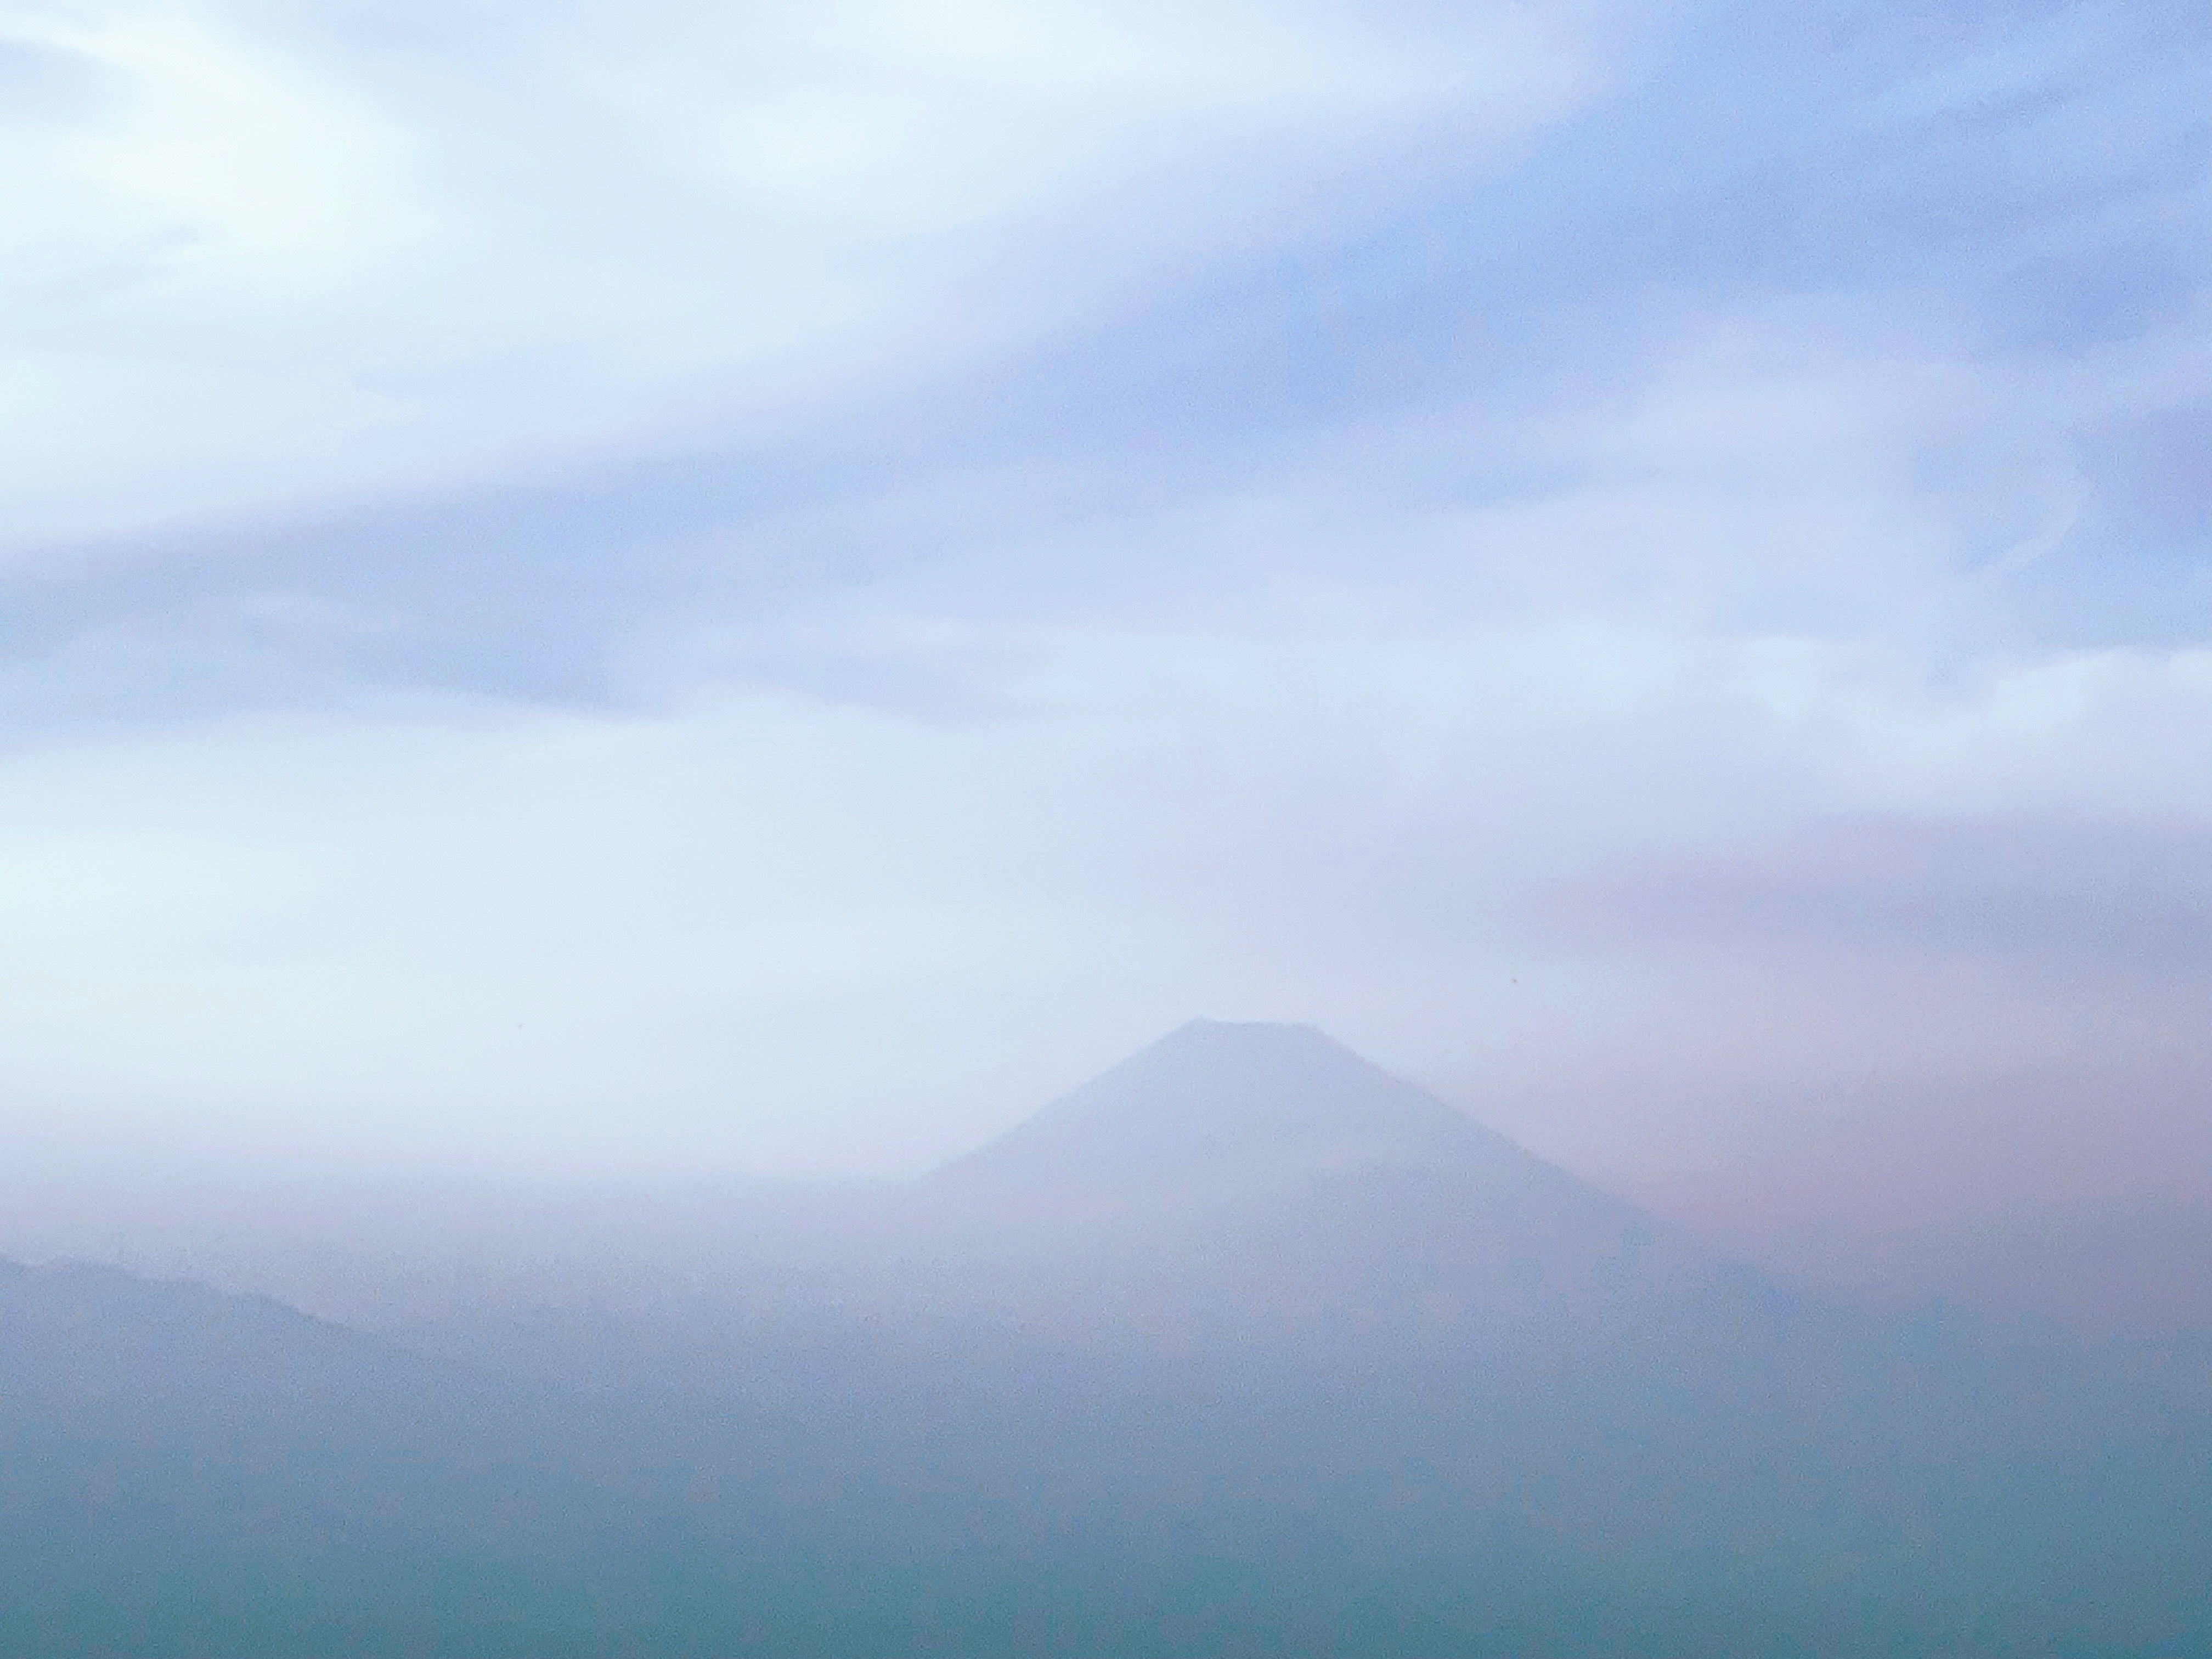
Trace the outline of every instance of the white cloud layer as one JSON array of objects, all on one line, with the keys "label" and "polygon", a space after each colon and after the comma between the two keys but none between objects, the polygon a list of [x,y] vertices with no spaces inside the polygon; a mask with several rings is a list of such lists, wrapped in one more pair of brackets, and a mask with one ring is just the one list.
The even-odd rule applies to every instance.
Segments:
[{"label": "white cloud layer", "polygon": [[1702,1156],[1743,1115],[2039,1061],[2198,1043],[2212,972],[2212,599],[2197,441],[2209,431],[2202,252],[2176,252],[2203,208],[2168,86],[2176,58],[2127,12],[1903,45],[1848,6],[1746,29],[1693,8],[1675,35],[1572,8],[873,5],[335,10],[240,3],[13,7],[0,158],[0,374],[10,564],[0,623],[0,1125],[61,1138],[529,1164],[891,1170],[952,1152],[1192,1013],[1314,1019],[1572,1162],[1627,1172]]}]

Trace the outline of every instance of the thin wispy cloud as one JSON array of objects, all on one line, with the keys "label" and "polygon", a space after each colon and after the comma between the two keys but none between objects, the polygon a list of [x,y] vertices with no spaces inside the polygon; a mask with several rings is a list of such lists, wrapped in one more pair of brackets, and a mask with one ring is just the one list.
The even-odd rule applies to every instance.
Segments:
[{"label": "thin wispy cloud", "polygon": [[802,405],[1034,333],[1185,266],[1376,216],[1348,179],[1316,198],[1303,185],[1424,137],[1498,156],[1595,94],[1601,82],[1586,20],[1498,7],[1425,22],[1350,8],[1004,6],[988,3],[634,8],[615,16],[495,8],[327,9],[208,3],[18,8],[9,23],[10,374],[24,436],[10,445],[14,544],[486,476]]}]

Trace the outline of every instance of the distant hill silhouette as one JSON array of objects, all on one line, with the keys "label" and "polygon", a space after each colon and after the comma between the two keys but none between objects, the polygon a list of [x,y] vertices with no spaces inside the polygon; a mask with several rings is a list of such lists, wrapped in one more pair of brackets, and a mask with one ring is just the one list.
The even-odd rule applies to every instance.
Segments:
[{"label": "distant hill silhouette", "polygon": [[1632,1205],[1595,1189],[1305,1025],[1196,1020],[1176,1030],[984,1146],[926,1176],[886,1206],[899,1252],[944,1269],[932,1291],[1012,1297],[1061,1329],[1079,1329],[1090,1314],[1184,1331],[1227,1322],[1415,1316],[1447,1322],[1472,1308],[1516,1310],[1615,1294],[1629,1285],[1692,1271],[1693,1260]]},{"label": "distant hill silhouette", "polygon": [[432,1357],[272,1303],[77,1263],[34,1267],[0,1261],[0,1653],[41,1656],[292,1656],[430,1651],[446,1626],[556,1637],[589,1615],[572,1587],[540,1563],[574,1555],[594,1522],[636,1522],[645,1459],[623,1444],[610,1414],[569,1393]]},{"label": "distant hill silhouette", "polygon": [[2099,1345],[1943,1311],[1884,1317],[1829,1305],[1675,1247],[1638,1214],[1301,1026],[1185,1026],[986,1146],[915,1183],[785,1212],[773,1249],[749,1242],[743,1270],[608,1297],[496,1288],[413,1328],[373,1336],[253,1298],[91,1267],[0,1266],[0,1652],[60,1659],[455,1656],[480,1659],[1091,1656],[2179,1656],[2212,1651],[2203,1565],[2212,1548],[2212,1346]]}]

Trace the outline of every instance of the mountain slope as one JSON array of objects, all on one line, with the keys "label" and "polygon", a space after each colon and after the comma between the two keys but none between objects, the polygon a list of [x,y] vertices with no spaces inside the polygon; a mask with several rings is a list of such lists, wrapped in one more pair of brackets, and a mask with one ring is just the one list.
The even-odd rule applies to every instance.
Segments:
[{"label": "mountain slope", "polygon": [[2156,1066],[2054,1065],[1979,1085],[1895,1097],[1778,1127],[1765,1142],[1718,1167],[1649,1182],[1638,1194],[1662,1216],[1794,1284],[1869,1306],[1911,1306],[1939,1297],[2002,1315],[2040,1314],[2100,1334],[2212,1331],[2212,1062],[2185,1054]]}]

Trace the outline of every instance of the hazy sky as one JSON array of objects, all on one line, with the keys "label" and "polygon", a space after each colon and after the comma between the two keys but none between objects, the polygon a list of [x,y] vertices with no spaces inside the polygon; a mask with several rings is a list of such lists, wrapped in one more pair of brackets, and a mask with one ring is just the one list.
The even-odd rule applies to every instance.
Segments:
[{"label": "hazy sky", "polygon": [[1628,1167],[1688,1157],[1740,1121],[1875,1086],[2190,1045],[2212,1021],[2212,216],[2206,191],[2212,6],[2183,3],[1544,3],[641,0],[620,7],[240,0],[0,0],[0,1125],[32,1138],[530,1162],[891,1170],[952,1152],[1190,1014],[1308,1019],[1571,1162]]}]

